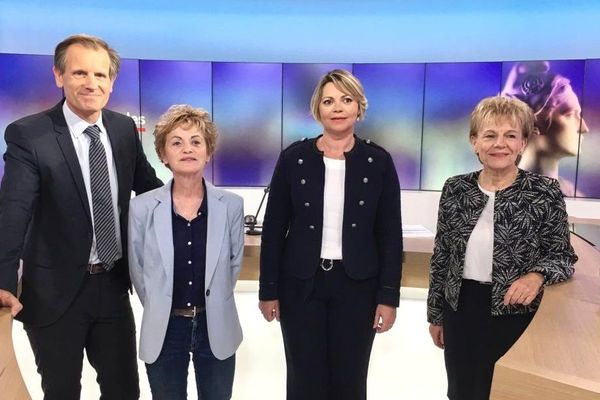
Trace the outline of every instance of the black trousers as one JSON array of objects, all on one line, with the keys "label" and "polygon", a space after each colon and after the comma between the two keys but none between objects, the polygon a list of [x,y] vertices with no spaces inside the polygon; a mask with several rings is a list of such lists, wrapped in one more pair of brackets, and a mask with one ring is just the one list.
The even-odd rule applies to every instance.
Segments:
[{"label": "black trousers", "polygon": [[95,275],[88,275],[73,303],[61,318],[49,326],[37,327],[24,324],[34,355],[38,370],[41,375],[45,400],[71,400],[80,398],[83,355],[84,348],[89,362],[96,371],[102,400],[139,399],[139,381],[137,367],[135,325],[126,284],[118,275],[111,271]]},{"label": "black trousers", "polygon": [[459,299],[458,310],[454,312],[449,305],[445,305],[443,313],[443,322],[445,347],[444,352],[448,383],[448,390],[447,395],[450,400],[489,400],[495,362],[505,354],[518,339],[527,327],[534,315],[533,313],[496,316],[491,316],[491,294],[492,286],[469,280],[463,280]]},{"label": "black trousers", "polygon": [[348,278],[341,263],[335,263],[332,270],[326,272],[319,267],[313,279],[305,280],[289,277],[281,277],[279,294],[281,317],[281,322],[287,365],[287,400],[355,400],[366,399],[366,386],[369,360],[375,333],[372,329],[376,303],[377,279],[359,281]]}]

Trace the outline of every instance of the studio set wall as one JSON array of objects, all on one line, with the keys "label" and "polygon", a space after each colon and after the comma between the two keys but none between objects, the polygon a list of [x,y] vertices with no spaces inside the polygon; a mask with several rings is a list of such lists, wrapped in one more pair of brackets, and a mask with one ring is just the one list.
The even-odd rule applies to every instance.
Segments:
[{"label": "studio set wall", "polygon": [[[247,63],[124,59],[108,107],[131,116],[137,123],[147,155],[164,180],[171,175],[159,162],[154,151],[152,131],[159,117],[170,105],[185,103],[208,109],[220,130],[219,144],[208,177],[217,185],[235,187],[258,187],[268,185],[279,151],[300,138],[318,135],[321,127],[310,116],[309,105],[312,91],[321,75],[334,68],[344,68],[352,71],[363,83],[369,103],[366,120],[357,124],[357,134],[384,146],[393,156],[403,189],[438,191],[449,176],[477,169],[480,165],[468,142],[469,114],[479,100],[514,88],[509,74],[521,64],[531,69],[547,68],[548,80],[538,79],[533,72],[519,82],[525,92],[551,90],[553,79],[563,78],[572,89],[576,103],[572,110],[561,110],[576,128],[557,132],[548,153],[559,163],[558,173],[566,196],[584,198],[600,198],[600,137],[597,133],[600,127],[600,60],[541,61],[522,64],[518,62],[402,63],[387,64]],[[53,106],[63,95],[56,87],[51,73],[52,56],[0,54],[0,131],[4,132],[7,124],[21,117]],[[0,152],[5,153],[5,143],[0,141]],[[0,160],[0,176],[4,165]]]}]

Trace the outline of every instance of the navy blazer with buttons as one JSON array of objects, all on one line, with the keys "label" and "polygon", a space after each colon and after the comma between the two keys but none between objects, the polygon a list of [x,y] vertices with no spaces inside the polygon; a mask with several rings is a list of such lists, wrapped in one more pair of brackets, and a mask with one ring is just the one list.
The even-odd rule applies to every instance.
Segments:
[{"label": "navy blazer with buttons", "polygon": [[[348,276],[357,280],[377,277],[379,282],[377,303],[398,306],[401,273],[402,235],[399,182],[393,162],[389,153],[369,140],[356,138],[354,147],[345,154],[346,164],[342,240],[343,265]],[[260,300],[273,300],[278,298],[278,281],[281,273],[301,279],[307,279],[313,277],[319,265],[322,237],[325,173],[323,154],[316,146],[317,137],[294,143],[281,152],[272,178],[263,227],[260,263]]]}]

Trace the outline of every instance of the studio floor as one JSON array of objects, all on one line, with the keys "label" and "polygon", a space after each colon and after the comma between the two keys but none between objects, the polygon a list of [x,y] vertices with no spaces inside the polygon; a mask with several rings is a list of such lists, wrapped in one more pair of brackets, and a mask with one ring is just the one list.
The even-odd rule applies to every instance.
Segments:
[{"label": "studio floor", "polygon": [[[403,288],[397,320],[392,330],[376,337],[371,358],[368,382],[368,395],[369,399],[393,400],[397,399],[416,400],[445,400],[446,381],[442,351],[438,349],[431,343],[426,320],[425,289]],[[281,333],[277,322],[267,323],[262,317],[257,307],[257,285],[255,281],[239,281],[235,296],[244,334],[244,339],[237,353],[233,400],[285,400],[285,361]],[[16,354],[27,386],[34,400],[43,398],[39,378],[31,349],[21,323],[15,322],[13,336]],[[82,400],[99,399],[99,392],[94,371],[86,361],[82,377]],[[141,399],[150,400],[151,396],[144,365],[141,361],[139,365],[140,374]],[[193,372],[189,372],[188,399],[197,399]],[[137,298],[133,295],[132,302],[138,325],[142,312]]]}]

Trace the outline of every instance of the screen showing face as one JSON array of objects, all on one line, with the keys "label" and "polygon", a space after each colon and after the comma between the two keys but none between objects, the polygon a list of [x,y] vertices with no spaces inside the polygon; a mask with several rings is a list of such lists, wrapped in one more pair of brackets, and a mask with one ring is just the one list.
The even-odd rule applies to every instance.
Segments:
[{"label": "screen showing face", "polygon": [[577,196],[585,197],[600,198],[600,158],[598,155],[600,151],[600,135],[598,134],[600,127],[600,60],[587,60],[585,64],[585,76],[582,105],[583,107],[583,118],[589,131],[580,135],[580,146],[579,161],[577,167]]},{"label": "screen showing face", "polygon": [[536,117],[536,133],[529,138],[529,142],[519,164],[520,168],[559,179],[563,194],[571,197],[575,195],[577,158],[579,154],[580,142],[580,133],[587,133],[587,126],[582,118],[581,97],[582,99],[585,61],[553,61],[543,60],[541,61],[520,61],[503,63],[502,94],[522,100],[532,108]]}]

